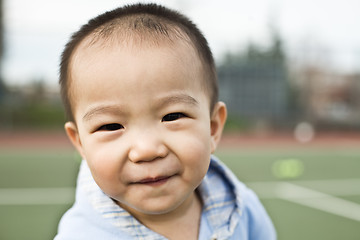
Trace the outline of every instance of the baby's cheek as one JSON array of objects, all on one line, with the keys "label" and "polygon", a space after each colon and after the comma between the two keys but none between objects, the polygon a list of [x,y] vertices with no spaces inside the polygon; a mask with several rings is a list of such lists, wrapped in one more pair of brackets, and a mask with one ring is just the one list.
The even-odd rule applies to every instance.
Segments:
[{"label": "baby's cheek", "polygon": [[96,180],[98,184],[101,183],[105,183],[117,179],[118,171],[118,166],[119,162],[117,160],[116,156],[114,155],[114,151],[109,150],[105,149],[93,149],[93,151],[87,157],[87,162],[95,180]]},{"label": "baby's cheek", "polygon": [[203,131],[199,131],[197,132],[195,131],[191,134],[194,135],[186,140],[187,146],[187,151],[194,157],[199,159],[201,158],[205,158],[211,154],[210,135]]},{"label": "baby's cheek", "polygon": [[183,164],[184,164],[187,169],[188,167],[189,174],[193,175],[192,178],[199,178],[201,181],[202,177],[206,174],[210,161],[210,144],[204,140],[197,139],[196,141],[189,141],[186,149],[184,149],[184,153]]}]

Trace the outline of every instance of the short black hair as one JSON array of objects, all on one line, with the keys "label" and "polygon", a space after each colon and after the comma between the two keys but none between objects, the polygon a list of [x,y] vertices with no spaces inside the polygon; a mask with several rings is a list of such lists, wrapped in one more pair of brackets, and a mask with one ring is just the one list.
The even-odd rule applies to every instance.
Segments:
[{"label": "short black hair", "polygon": [[168,37],[171,35],[185,35],[190,41],[200,58],[204,68],[205,73],[204,75],[206,79],[204,85],[210,96],[210,109],[212,110],[218,100],[218,94],[217,77],[213,55],[204,36],[194,23],[181,13],[156,4],[140,4],[127,5],[104,13],[90,20],[72,35],[61,56],[59,81],[61,89],[61,93],[68,121],[75,121],[73,114],[70,93],[70,87],[71,59],[77,48],[84,39],[93,34],[95,38],[105,39],[112,36],[119,28],[122,31],[137,32],[141,34],[146,32],[154,36],[158,35]]}]

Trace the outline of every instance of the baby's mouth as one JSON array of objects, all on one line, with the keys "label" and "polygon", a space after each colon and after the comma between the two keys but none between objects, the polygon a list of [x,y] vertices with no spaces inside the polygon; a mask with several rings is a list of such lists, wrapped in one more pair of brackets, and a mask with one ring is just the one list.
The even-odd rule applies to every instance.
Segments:
[{"label": "baby's mouth", "polygon": [[150,185],[154,186],[161,185],[167,182],[172,176],[158,176],[160,177],[150,178],[146,178],[141,180],[135,183],[139,184]]}]

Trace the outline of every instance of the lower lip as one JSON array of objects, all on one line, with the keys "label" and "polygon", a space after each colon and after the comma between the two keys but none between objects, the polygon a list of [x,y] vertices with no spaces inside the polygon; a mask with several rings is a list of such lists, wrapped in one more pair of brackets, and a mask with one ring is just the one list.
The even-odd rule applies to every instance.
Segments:
[{"label": "lower lip", "polygon": [[150,181],[148,181],[140,182],[140,184],[152,186],[159,186],[166,183],[170,178],[171,177],[166,177],[168,178],[163,178],[158,180]]}]

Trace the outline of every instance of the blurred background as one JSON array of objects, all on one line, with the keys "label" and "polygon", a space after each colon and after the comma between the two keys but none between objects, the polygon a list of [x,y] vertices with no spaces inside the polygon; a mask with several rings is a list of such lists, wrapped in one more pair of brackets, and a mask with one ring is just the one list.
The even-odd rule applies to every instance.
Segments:
[{"label": "blurred background", "polygon": [[[220,87],[220,98],[227,103],[230,114],[230,120],[227,127],[231,130],[260,131],[292,131],[303,122],[315,130],[328,130],[351,131],[360,129],[360,32],[355,29],[360,23],[360,19],[357,14],[360,4],[357,0],[305,1],[266,0],[244,1],[227,0],[220,4],[216,1],[173,1],[163,2],[168,6],[179,10],[189,16],[202,30],[209,41],[217,62]],[[1,114],[0,125],[2,130],[13,131],[22,128],[61,128],[63,122],[61,102],[59,98],[57,81],[59,57],[63,48],[71,33],[90,18],[102,12],[123,4],[136,1],[88,1],[82,0],[46,1],[2,0],[1,49],[2,56],[0,94]]]},{"label": "blurred background", "polygon": [[[359,0],[252,0],[224,0],[220,2],[213,0],[169,0],[165,1],[154,1],[178,10],[190,17],[203,32],[213,50],[218,70],[220,97],[228,106],[229,116],[222,142],[217,154],[231,167],[241,180],[245,182],[256,191],[272,217],[279,234],[279,239],[358,239],[360,235],[359,225],[360,219],[360,149],[360,33]],[[57,223],[65,210],[72,205],[77,171],[80,159],[66,139],[63,129],[65,119],[59,93],[58,80],[58,65],[61,52],[70,35],[89,19],[103,12],[125,4],[139,1],[59,0],[0,0],[0,182],[0,239],[51,239],[56,232]]]}]

